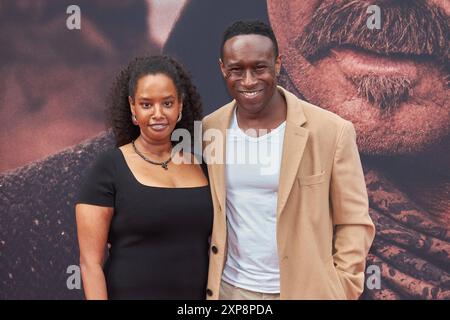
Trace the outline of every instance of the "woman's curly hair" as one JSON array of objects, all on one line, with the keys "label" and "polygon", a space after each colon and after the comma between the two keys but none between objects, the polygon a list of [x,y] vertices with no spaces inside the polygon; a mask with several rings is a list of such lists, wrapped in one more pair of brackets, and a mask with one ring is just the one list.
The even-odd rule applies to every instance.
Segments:
[{"label": "woman's curly hair", "polygon": [[111,89],[107,100],[108,126],[111,127],[115,137],[117,147],[127,144],[136,139],[140,134],[140,128],[132,123],[128,96],[134,97],[138,80],[142,77],[148,75],[163,74],[171,78],[174,83],[177,90],[178,97],[183,103],[182,118],[177,124],[175,129],[182,128],[188,130],[192,138],[194,138],[194,121],[202,119],[202,105],[200,96],[189,75],[180,63],[174,59],[166,55],[156,55],[135,58],[116,78]]}]

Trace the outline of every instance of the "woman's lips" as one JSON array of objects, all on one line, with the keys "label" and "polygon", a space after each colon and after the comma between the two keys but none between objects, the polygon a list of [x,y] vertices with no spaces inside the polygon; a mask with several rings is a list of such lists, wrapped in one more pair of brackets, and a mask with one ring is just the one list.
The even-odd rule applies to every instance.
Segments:
[{"label": "woman's lips", "polygon": [[358,76],[372,74],[383,76],[400,76],[408,78],[410,81],[414,81],[417,77],[417,62],[406,57],[390,57],[362,50],[363,49],[340,47],[342,48],[337,48],[331,49],[331,54],[336,60],[341,70],[348,76]]},{"label": "woman's lips", "polygon": [[161,131],[165,130],[168,126],[168,124],[151,124],[153,125],[149,125],[153,130],[157,131]]}]

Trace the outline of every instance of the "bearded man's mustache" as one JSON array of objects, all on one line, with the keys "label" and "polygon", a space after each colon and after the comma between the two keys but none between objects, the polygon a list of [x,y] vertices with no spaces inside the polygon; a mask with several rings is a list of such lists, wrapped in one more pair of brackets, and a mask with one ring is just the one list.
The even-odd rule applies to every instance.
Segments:
[{"label": "bearded man's mustache", "polygon": [[[370,1],[344,0],[342,1],[324,1],[315,12],[310,22],[296,40],[295,44],[302,56],[311,61],[319,59],[331,48],[341,46],[348,46],[357,47],[380,54],[387,55],[400,54],[430,57],[438,60],[446,66],[450,57],[450,30],[449,26],[450,18],[443,10],[422,0],[394,1],[387,2],[377,1]],[[367,12],[367,7],[377,3],[381,10],[381,29],[369,29],[366,24],[370,16]]]}]

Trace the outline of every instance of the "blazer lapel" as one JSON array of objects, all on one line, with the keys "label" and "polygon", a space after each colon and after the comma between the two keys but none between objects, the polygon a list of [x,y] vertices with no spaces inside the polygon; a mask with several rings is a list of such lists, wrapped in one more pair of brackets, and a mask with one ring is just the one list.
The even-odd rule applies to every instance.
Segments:
[{"label": "blazer lapel", "polygon": [[298,170],[309,135],[309,131],[301,126],[306,122],[306,119],[302,107],[299,103],[298,98],[289,92],[280,87],[278,87],[285,96],[287,104],[287,115],[281,163],[280,172],[277,206],[277,217],[278,219],[283,210],[297,175]]},{"label": "blazer lapel", "polygon": [[229,127],[231,121],[232,115],[235,105],[235,100],[234,100],[223,107],[223,113],[219,120],[211,123],[210,128],[214,129],[218,129],[220,132],[220,137],[215,137],[222,145],[222,150],[220,150],[219,145],[214,152],[224,152],[218,158],[217,156],[218,163],[211,165],[211,174],[213,175],[213,179],[210,181],[214,181],[213,186],[217,197],[219,201],[220,209],[221,212],[225,213],[226,197],[225,164],[226,158],[226,154],[227,130]]}]

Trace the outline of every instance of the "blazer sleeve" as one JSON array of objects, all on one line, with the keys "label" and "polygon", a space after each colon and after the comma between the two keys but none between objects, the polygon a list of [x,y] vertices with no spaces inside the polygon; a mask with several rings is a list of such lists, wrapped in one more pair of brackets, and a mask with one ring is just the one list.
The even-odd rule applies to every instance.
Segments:
[{"label": "blazer sleeve", "polygon": [[368,197],[361,163],[356,142],[356,134],[353,125],[347,120],[339,136],[334,157],[330,188],[334,230],[333,241],[333,258],[335,267],[343,288],[348,299],[358,299],[364,288],[364,277],[366,257],[375,235],[375,227],[369,215]]}]

